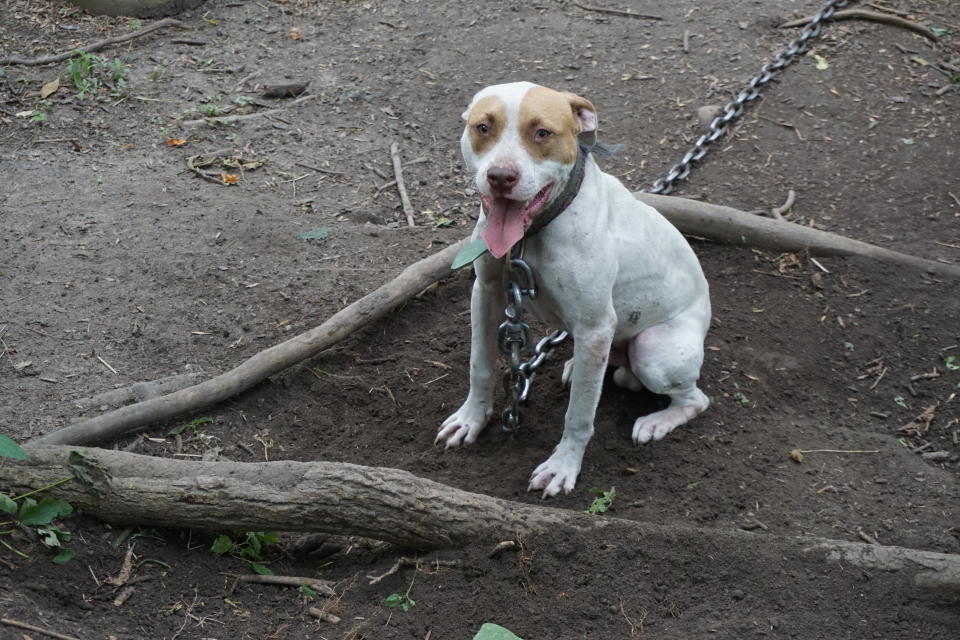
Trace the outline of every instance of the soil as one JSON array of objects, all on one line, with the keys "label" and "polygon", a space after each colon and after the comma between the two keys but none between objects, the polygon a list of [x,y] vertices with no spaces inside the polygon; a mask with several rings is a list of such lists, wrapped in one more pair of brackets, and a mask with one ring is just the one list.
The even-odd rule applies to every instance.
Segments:
[{"label": "soil", "polygon": [[[524,79],[585,95],[599,107],[602,139],[627,145],[601,166],[638,190],[664,174],[699,133],[698,108],[725,102],[797,32],[776,25],[816,10],[817,0],[603,3],[663,17],[655,21],[587,11],[570,2],[214,1],[179,17],[189,30],[164,29],[95,54],[126,64],[124,86],[106,76],[82,98],[63,64],[0,67],[0,431],[22,442],[109,407],[80,410],[83,400],[119,386],[190,371],[222,372],[267,347],[312,327],[413,262],[468,234],[478,208],[458,156],[459,116],[474,91],[487,84]],[[711,285],[715,316],[701,383],[714,402],[708,412],[653,446],[633,447],[628,436],[633,418],[662,404],[662,398],[606,386],[577,488],[549,505],[582,512],[600,489],[617,488],[611,516],[704,528],[702,546],[651,547],[613,527],[588,537],[568,530],[520,539],[520,550],[487,557],[493,545],[425,555],[421,564],[369,585],[407,552],[367,540],[331,538],[311,554],[295,553],[291,533],[264,551],[264,561],[275,574],[315,576],[335,582],[336,598],[323,599],[286,587],[234,583],[231,573],[250,571],[245,560],[211,554],[212,532],[140,529],[119,545],[120,530],[80,515],[63,520],[78,556],[62,568],[23,530],[1,538],[30,557],[0,550],[0,600],[3,616],[80,638],[469,638],[488,620],[527,638],[957,638],[960,614],[956,593],[923,591],[901,576],[809,559],[800,565],[751,548],[728,548],[709,532],[742,528],[769,538],[811,535],[960,554],[960,289],[957,283],[866,261],[779,255],[691,238]],[[902,28],[858,20],[832,23],[808,53],[773,83],[675,193],[762,213],[797,193],[791,220],[930,259],[960,262],[960,89],[960,5],[929,0],[893,0],[883,4],[946,32],[936,43]],[[460,488],[523,502],[540,500],[526,491],[527,476],[559,439],[566,400],[556,357],[537,380],[521,432],[507,438],[494,426],[472,449],[444,452],[431,446],[437,427],[467,394],[470,274],[461,272],[336,347],[219,406],[114,443],[156,456],[262,460],[329,460],[398,468]],[[0,10],[0,56],[56,53],[136,28],[129,18],[91,17],[58,1],[10,0]],[[407,228],[393,180],[388,147],[399,140],[417,227]],[[122,605],[106,578],[119,572],[128,543],[138,559],[134,592]],[[184,121],[231,109],[234,115],[281,110],[226,126],[186,127]],[[261,97],[258,86],[308,82],[307,101]],[[202,166],[208,180],[187,167],[194,157],[245,160],[247,167]],[[390,593],[407,593],[417,603],[408,612],[384,605]],[[331,606],[342,622],[317,622],[307,607]],[[903,429],[929,406],[936,414],[928,428]],[[37,634],[0,625],[0,638],[37,638]],[[59,76],[60,87],[41,102],[39,89]],[[297,234],[327,227],[326,238],[302,239]],[[219,182],[220,172],[240,176],[234,186]],[[791,450],[832,450],[790,459]],[[196,417],[212,419],[171,435]]]}]

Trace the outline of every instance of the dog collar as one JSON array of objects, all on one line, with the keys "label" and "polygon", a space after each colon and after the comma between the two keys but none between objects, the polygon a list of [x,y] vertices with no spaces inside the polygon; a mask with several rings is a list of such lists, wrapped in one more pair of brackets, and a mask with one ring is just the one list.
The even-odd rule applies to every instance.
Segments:
[{"label": "dog collar", "polygon": [[586,159],[589,153],[588,149],[582,145],[578,145],[577,157],[569,178],[560,194],[548,207],[537,214],[524,234],[524,239],[531,237],[538,232],[568,208],[579,192],[585,173]]}]

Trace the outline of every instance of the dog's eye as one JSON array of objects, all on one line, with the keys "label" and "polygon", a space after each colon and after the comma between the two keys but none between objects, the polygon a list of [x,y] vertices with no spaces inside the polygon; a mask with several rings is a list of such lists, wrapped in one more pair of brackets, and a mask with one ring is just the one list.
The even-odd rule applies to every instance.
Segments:
[{"label": "dog's eye", "polygon": [[538,139],[545,139],[551,136],[553,132],[543,128],[541,128],[536,131],[535,136]]},{"label": "dog's eye", "polygon": [[485,123],[481,123],[476,125],[476,129],[479,133],[484,134],[485,134],[489,133],[490,129],[489,125]]}]

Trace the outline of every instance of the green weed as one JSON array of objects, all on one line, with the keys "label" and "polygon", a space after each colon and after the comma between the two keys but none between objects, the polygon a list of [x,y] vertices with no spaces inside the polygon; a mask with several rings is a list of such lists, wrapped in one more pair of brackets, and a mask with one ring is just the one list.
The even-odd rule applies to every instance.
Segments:
[{"label": "green weed", "polygon": [[262,563],[264,548],[278,543],[279,539],[275,532],[242,532],[236,531],[229,535],[224,534],[217,537],[211,547],[212,552],[219,555],[228,554],[234,557],[248,562],[255,573],[262,575],[272,575],[272,571]]},{"label": "green weed", "polygon": [[598,495],[593,501],[586,511],[588,514],[595,515],[604,513],[611,508],[613,502],[616,496],[616,492],[615,487],[611,487],[611,489],[607,491],[591,487],[590,492]]}]

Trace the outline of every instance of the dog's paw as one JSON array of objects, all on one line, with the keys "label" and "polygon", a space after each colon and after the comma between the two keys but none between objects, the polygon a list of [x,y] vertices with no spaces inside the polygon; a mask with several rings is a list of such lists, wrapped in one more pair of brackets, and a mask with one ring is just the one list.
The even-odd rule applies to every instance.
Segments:
[{"label": "dog's paw", "polygon": [[448,417],[440,426],[434,444],[445,443],[445,448],[471,444],[475,442],[479,434],[483,430],[492,414],[492,408],[485,408],[481,404],[465,403],[458,411]]},{"label": "dog's paw", "polygon": [[531,475],[528,491],[543,490],[542,498],[557,496],[560,492],[569,493],[573,490],[580,471],[582,456],[569,451],[561,454],[560,447],[549,458],[535,469]]},{"label": "dog's paw", "polygon": [[632,432],[632,439],[635,444],[645,444],[651,441],[657,441],[662,439],[677,427],[680,423],[670,415],[670,409],[666,409],[649,415],[640,417],[635,421]]},{"label": "dog's paw", "polygon": [[561,378],[561,383],[564,388],[568,388],[570,386],[573,369],[574,362],[573,358],[569,358],[564,364],[562,373]]}]

